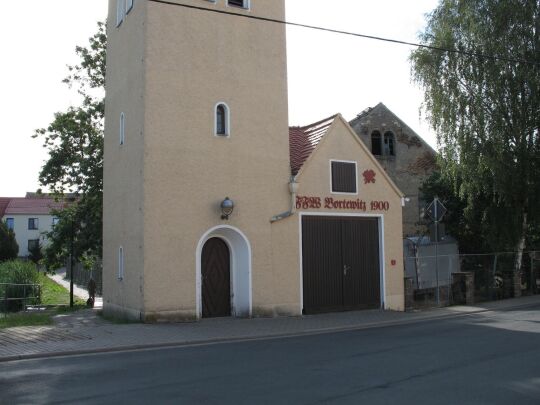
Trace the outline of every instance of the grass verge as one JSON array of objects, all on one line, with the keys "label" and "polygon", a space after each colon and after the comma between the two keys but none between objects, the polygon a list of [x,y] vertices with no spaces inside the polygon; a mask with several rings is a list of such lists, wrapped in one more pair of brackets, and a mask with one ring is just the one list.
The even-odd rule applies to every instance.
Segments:
[{"label": "grass verge", "polygon": [[[39,282],[42,286],[42,296],[41,305],[69,305],[69,291],[62,286],[51,279],[41,272],[39,275]],[[74,297],[74,302],[75,308],[84,307],[86,302],[80,298]]]},{"label": "grass verge", "polygon": [[41,305],[54,307],[47,310],[39,312],[22,312],[16,313],[0,314],[0,329],[23,326],[36,326],[49,325],[53,324],[53,316],[60,313],[67,313],[86,308],[86,302],[80,298],[74,297],[74,308],[69,307],[69,291],[42,273],[37,276],[42,287],[41,294],[42,296]]},{"label": "grass verge", "polygon": [[53,323],[50,311],[42,313],[16,313],[4,315],[0,315],[0,329],[23,326],[33,326],[50,325]]}]

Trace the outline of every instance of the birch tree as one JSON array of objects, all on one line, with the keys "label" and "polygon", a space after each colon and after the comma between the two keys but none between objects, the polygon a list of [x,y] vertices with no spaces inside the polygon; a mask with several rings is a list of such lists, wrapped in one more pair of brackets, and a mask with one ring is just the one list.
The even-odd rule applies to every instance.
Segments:
[{"label": "birch tree", "polygon": [[428,16],[426,29],[420,36],[422,43],[432,48],[419,48],[411,54],[413,78],[424,91],[424,107],[426,114],[437,134],[443,161],[443,170],[452,178],[459,178],[456,191],[466,202],[465,215],[476,215],[482,224],[482,234],[478,238],[485,238],[494,250],[513,250],[517,252],[514,268],[516,275],[520,271],[523,253],[529,230],[537,227],[539,215],[540,153],[539,129],[540,125],[540,45],[539,38],[540,20],[538,0],[441,0],[438,7]]}]

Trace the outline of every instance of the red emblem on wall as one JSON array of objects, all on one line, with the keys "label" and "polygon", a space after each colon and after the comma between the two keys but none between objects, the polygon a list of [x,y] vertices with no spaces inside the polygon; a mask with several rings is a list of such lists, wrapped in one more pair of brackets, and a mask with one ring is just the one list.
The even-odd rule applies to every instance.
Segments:
[{"label": "red emblem on wall", "polygon": [[364,179],[364,183],[367,184],[374,183],[376,182],[375,175],[376,177],[376,173],[372,170],[367,170],[363,172]]}]

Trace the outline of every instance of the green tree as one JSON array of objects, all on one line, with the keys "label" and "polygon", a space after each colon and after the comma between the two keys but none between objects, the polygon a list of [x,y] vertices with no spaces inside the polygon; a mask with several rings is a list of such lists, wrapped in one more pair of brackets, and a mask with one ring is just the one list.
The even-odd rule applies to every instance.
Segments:
[{"label": "green tree", "polygon": [[[413,78],[425,91],[424,105],[428,118],[437,133],[442,156],[442,168],[461,200],[465,202],[464,215],[476,215],[475,222],[482,225],[476,237],[483,237],[492,250],[516,249],[515,272],[521,268],[522,256],[529,231],[538,224],[540,206],[537,202],[540,194],[540,137],[540,7],[537,0],[441,0],[440,5],[428,16],[427,27],[420,37],[423,43],[434,48],[418,48],[411,55]],[[443,48],[457,51],[444,52],[435,48]]]},{"label": "green tree", "polygon": [[9,230],[4,222],[0,221],[0,262],[16,259],[19,251],[19,247],[16,241],[14,232],[10,228]]},{"label": "green tree", "polygon": [[[482,235],[483,227],[480,217],[477,213],[467,209],[467,202],[455,191],[460,188],[461,178],[454,179],[449,178],[444,172],[436,171],[425,180],[420,188],[425,200],[430,201],[437,197],[442,201],[447,209],[447,212],[442,221],[445,225],[447,233],[456,238],[462,254],[491,252],[491,249],[484,238],[477,236]],[[481,205],[477,202],[476,206]]]},{"label": "green tree", "polygon": [[69,107],[67,111],[56,113],[53,122],[46,128],[37,130],[34,137],[43,140],[43,146],[48,149],[49,157],[42,168],[39,177],[40,184],[50,189],[58,198],[66,201],[67,206],[64,210],[53,213],[60,220],[48,236],[50,242],[45,251],[45,263],[48,268],[63,265],[71,250],[72,239],[76,258],[90,254],[101,256],[102,242],[102,210],[103,162],[104,93],[106,57],[106,42],[105,25],[98,22],[98,32],[90,38],[88,47],[77,47],[76,52],[80,59],[80,64],[68,67],[70,75],[63,81],[71,87],[75,87],[82,97],[81,105]]}]

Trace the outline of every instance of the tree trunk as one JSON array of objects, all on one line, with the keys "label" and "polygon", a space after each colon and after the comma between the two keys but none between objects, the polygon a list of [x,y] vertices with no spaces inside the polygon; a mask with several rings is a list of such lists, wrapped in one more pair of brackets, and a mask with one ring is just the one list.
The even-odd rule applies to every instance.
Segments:
[{"label": "tree trunk", "polygon": [[522,229],[521,234],[517,246],[517,252],[515,260],[513,277],[514,297],[516,298],[521,296],[521,272],[523,253],[525,246],[527,230],[527,215],[526,211],[523,215]]}]

